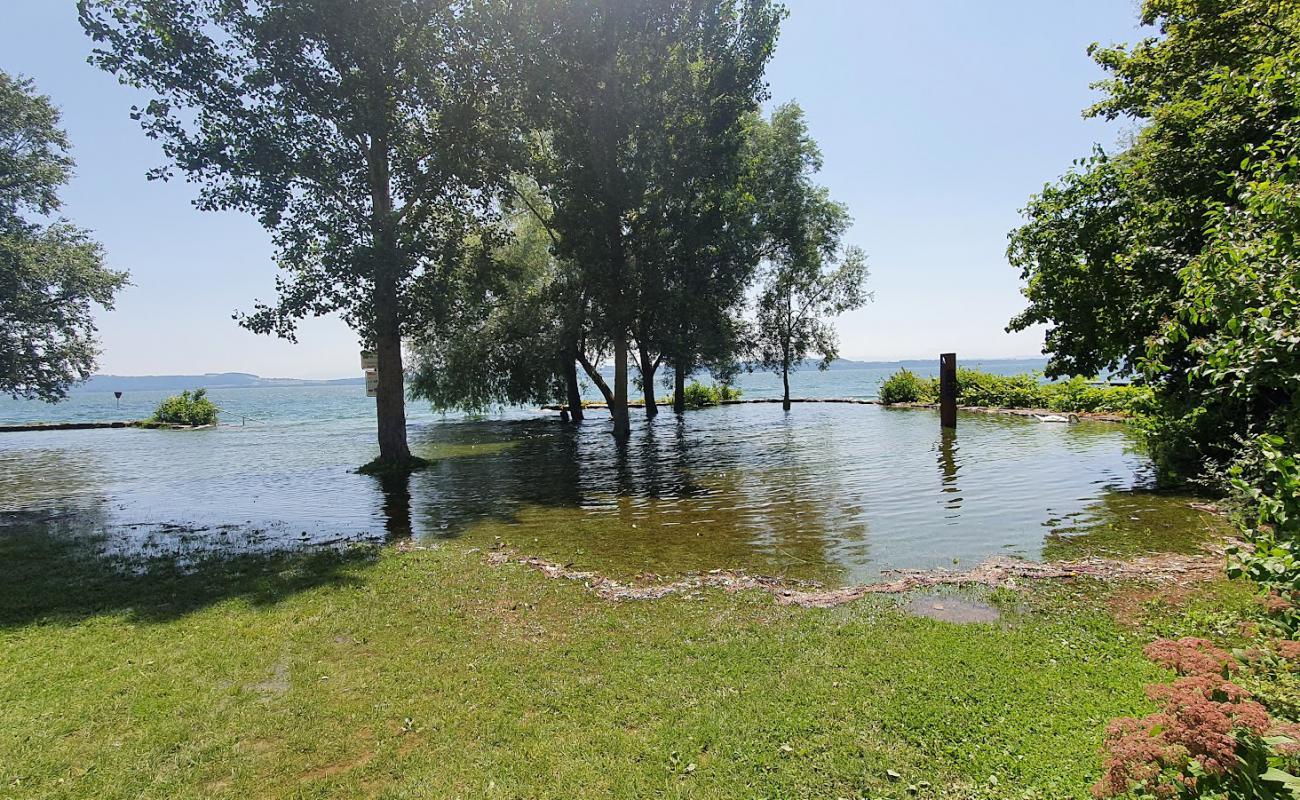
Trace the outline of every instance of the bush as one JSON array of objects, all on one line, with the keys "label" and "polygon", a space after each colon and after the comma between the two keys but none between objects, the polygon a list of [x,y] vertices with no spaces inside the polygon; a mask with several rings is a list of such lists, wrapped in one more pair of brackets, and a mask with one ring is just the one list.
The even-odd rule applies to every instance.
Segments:
[{"label": "bush", "polygon": [[[1287,441],[1278,436],[1262,436],[1254,440],[1230,472],[1230,482],[1237,507],[1238,523],[1248,544],[1244,547],[1230,549],[1229,574],[1234,577],[1245,577],[1257,583],[1264,591],[1276,596],[1292,608],[1300,594],[1300,465],[1295,457],[1286,451]],[[1286,615],[1288,634],[1296,634],[1295,615]]]},{"label": "bush", "polygon": [[[1043,383],[1036,374],[998,375],[973,369],[959,368],[957,374],[958,403],[963,406],[1005,408],[1037,408],[1069,412],[1140,413],[1149,403],[1151,394],[1147,388],[1130,386],[1093,386],[1085,377],[1077,376],[1066,381]],[[938,379],[920,377],[906,369],[901,369],[882,382],[879,392],[879,400],[885,404],[912,402],[932,403],[938,401]]]},{"label": "bush", "polygon": [[959,368],[957,372],[958,401],[960,405],[982,407],[1015,408],[1047,408],[1047,396],[1036,374],[1002,376],[971,369]]},{"label": "bush", "polygon": [[885,379],[881,384],[878,395],[880,402],[887,405],[899,403],[918,402],[936,402],[938,393],[937,380],[930,378],[920,378],[908,369],[904,368]]},{"label": "bush", "polygon": [[742,394],[740,390],[724,384],[720,385],[707,385],[693,381],[685,387],[684,395],[686,407],[694,409],[718,405],[725,401],[738,400]]},{"label": "bush", "polygon": [[216,424],[218,417],[218,409],[206,396],[206,390],[201,388],[191,392],[187,390],[180,395],[168,397],[159,404],[151,419],[154,423],[192,426],[200,426]]}]

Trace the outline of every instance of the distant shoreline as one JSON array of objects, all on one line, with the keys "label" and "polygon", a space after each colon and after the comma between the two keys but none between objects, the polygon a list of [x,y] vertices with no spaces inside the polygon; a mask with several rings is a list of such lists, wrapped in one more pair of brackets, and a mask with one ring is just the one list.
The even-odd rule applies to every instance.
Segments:
[{"label": "distant shoreline", "polygon": [[[182,390],[202,387],[211,390],[243,388],[280,388],[364,385],[364,378],[360,376],[329,379],[266,378],[250,373],[226,372],[189,375],[96,375],[72,389],[73,393]],[[891,361],[865,361],[849,359],[838,359],[829,366],[828,371],[895,368],[924,369],[937,367],[937,356],[933,359],[910,359]],[[1042,368],[1047,359],[1040,357],[989,358],[972,357],[964,359],[959,355],[959,363],[972,364],[1011,364],[1025,362],[1027,372]],[[816,362],[808,361],[800,369],[816,369]]]}]

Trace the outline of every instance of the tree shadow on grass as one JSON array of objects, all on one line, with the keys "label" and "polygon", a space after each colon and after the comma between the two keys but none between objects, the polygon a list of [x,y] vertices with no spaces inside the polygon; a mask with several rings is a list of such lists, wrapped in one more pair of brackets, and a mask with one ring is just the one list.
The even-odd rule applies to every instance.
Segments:
[{"label": "tree shadow on grass", "polygon": [[100,615],[120,615],[142,623],[166,622],[224,601],[238,598],[256,605],[273,605],[306,590],[357,585],[361,579],[357,571],[374,563],[378,550],[372,546],[227,554],[205,553],[193,557],[174,552],[160,555],[110,555],[103,551],[105,536],[77,512],[15,521],[12,514],[0,521],[0,629],[35,624],[73,624]]}]

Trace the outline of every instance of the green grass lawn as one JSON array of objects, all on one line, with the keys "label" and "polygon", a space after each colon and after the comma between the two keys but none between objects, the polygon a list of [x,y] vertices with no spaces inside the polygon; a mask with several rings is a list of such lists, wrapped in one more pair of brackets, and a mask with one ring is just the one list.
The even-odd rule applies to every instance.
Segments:
[{"label": "green grass lawn", "polygon": [[125,574],[77,556],[82,545],[10,533],[0,540],[6,578],[0,591],[0,797],[352,797],[499,798],[650,797],[731,798],[1084,797],[1099,768],[1098,744],[1110,717],[1149,710],[1141,686],[1162,676],[1139,652],[1148,638],[1115,622],[1101,605],[1059,590],[1038,592],[1031,609],[1013,598],[1000,624],[958,625],[908,616],[895,598],[875,598],[823,611],[781,607],[767,594],[708,591],[692,597],[617,604],[601,601],[575,582],[551,580],[518,564],[495,567],[457,542],[426,551],[357,550],[343,556],[249,557],[184,571],[156,563],[146,571]]}]

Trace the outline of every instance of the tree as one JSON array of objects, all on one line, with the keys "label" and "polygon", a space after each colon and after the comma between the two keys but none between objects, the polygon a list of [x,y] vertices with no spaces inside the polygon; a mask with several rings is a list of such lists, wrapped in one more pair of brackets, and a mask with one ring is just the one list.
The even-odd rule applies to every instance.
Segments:
[{"label": "tree", "polygon": [[128,84],[152,92],[156,98],[133,112],[148,136],[159,140],[172,164],[149,173],[165,180],[177,170],[201,186],[196,205],[203,210],[235,209],[251,213],[273,234],[282,275],[277,281],[279,299],[237,319],[248,329],[292,339],[300,318],[337,312],[376,350],[378,362],[377,420],[379,453],[374,468],[417,466],[406,441],[402,335],[447,312],[445,282],[465,256],[463,248],[491,210],[512,133],[487,33],[491,4],[454,0],[162,0],[79,0],[81,25],[98,44],[91,61]]},{"label": "tree", "polygon": [[1206,205],[1226,202],[1248,146],[1262,144],[1294,111],[1294,101],[1258,103],[1242,92],[1224,91],[1232,80],[1294,49],[1297,39],[1295,6],[1264,0],[1146,0],[1140,19],[1162,33],[1130,47],[1091,47],[1088,52],[1112,76],[1096,85],[1107,95],[1086,112],[1086,116],[1137,121],[1142,126],[1126,148],[1110,155],[1100,148],[1031,200],[1024,212],[1027,223],[1010,234],[1009,259],[1021,272],[1029,307],[1010,322],[1011,331],[1048,323],[1049,375],[1094,374],[1104,370],[1134,371],[1146,353],[1147,342],[1167,317],[1183,284],[1178,274],[1206,246]]},{"label": "tree", "polygon": [[674,410],[685,411],[685,378],[697,368],[707,367],[719,375],[732,370],[741,352],[740,319],[746,292],[757,271],[759,242],[754,196],[745,184],[747,135],[767,92],[763,77],[785,10],[764,2],[750,2],[741,10],[736,4],[718,3],[687,28],[686,41],[665,55],[663,95],[670,110],[663,119],[659,135],[640,144],[652,155],[643,160],[652,177],[638,224],[644,234],[634,242],[639,301],[633,329],[647,416],[656,414],[655,373],[666,362],[674,371]]},{"label": "tree", "polygon": [[867,276],[865,256],[860,249],[841,245],[850,220],[845,206],[830,200],[828,191],[811,180],[822,165],[821,153],[809,135],[801,108],[791,102],[774,110],[770,123],[760,121],[753,127],[753,186],[761,210],[759,224],[765,238],[764,251],[766,273],[758,301],[753,333],[754,362],[756,367],[781,374],[783,382],[783,409],[790,410],[789,372],[798,368],[811,352],[820,355],[819,369],[826,369],[838,354],[838,339],[832,323],[826,319],[862,306],[869,298],[864,286]]},{"label": "tree", "polygon": [[412,396],[429,400],[436,409],[484,410],[494,405],[569,402],[571,419],[582,420],[581,398],[568,396],[577,392],[576,366],[564,311],[569,301],[566,270],[555,259],[544,220],[548,217],[545,202],[525,179],[516,179],[517,197],[505,206],[502,231],[494,248],[467,259],[451,287],[453,311],[414,335],[415,366],[411,383]]},{"label": "tree", "polygon": [[16,398],[38,398],[52,403],[65,398],[70,386],[88,378],[95,367],[98,354],[92,305],[111,310],[116,293],[127,284],[127,274],[106,268],[102,248],[87,232],[62,219],[44,225],[31,217],[49,218],[62,208],[58,192],[69,180],[74,166],[65,132],[59,126],[59,113],[48,97],[37,94],[31,80],[15,79],[0,70],[0,391]]},{"label": "tree", "polygon": [[[549,54],[531,75],[531,95],[538,97],[536,126],[547,135],[534,174],[554,210],[548,224],[554,236],[556,255],[575,271],[580,342],[575,351],[586,372],[608,401],[616,435],[628,433],[628,349],[636,337],[643,370],[643,388],[652,399],[654,370],[660,357],[650,350],[659,343],[650,312],[660,309],[663,259],[675,230],[666,226],[662,192],[670,185],[671,162],[691,139],[672,134],[692,129],[686,115],[740,116],[755,106],[782,11],[769,0],[713,0],[703,3],[672,0],[583,0],[542,5],[544,21],[533,44]],[[612,388],[596,368],[603,353],[612,357],[614,372]]]},{"label": "tree", "polygon": [[1300,10],[1294,4],[1257,0],[1146,0],[1141,20],[1161,33],[1132,47],[1092,48],[1093,57],[1113,76],[1099,85],[1106,96],[1087,113],[1111,119],[1126,117],[1142,126],[1118,153],[1096,152],[1028,202],[1025,224],[1011,234],[1008,256],[1026,282],[1027,309],[1010,323],[1012,330],[1046,322],[1050,374],[1093,374],[1109,368],[1133,373],[1153,387],[1157,401],[1149,438],[1165,479],[1196,477],[1237,458],[1244,440],[1260,432],[1294,430],[1296,385],[1284,376],[1293,374],[1295,330],[1290,309],[1295,273],[1286,214],[1293,212],[1292,178],[1300,110]]}]

